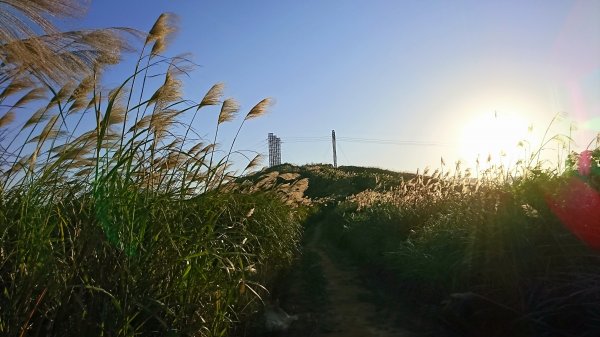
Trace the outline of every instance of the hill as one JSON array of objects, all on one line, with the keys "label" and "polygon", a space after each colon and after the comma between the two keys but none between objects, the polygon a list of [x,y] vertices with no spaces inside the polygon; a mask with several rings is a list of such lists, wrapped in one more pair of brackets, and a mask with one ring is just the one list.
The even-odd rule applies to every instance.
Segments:
[{"label": "hill", "polygon": [[298,166],[287,164],[283,164],[277,166],[266,168],[261,171],[240,179],[255,182],[274,172],[281,174],[297,174],[297,179],[302,179],[307,178],[309,183],[304,195],[314,201],[318,201],[324,199],[337,200],[341,200],[352,195],[357,194],[366,190],[381,191],[388,190],[399,185],[403,182],[414,178],[416,175],[409,173],[401,173],[378,168],[350,166],[342,166],[335,168],[330,164],[313,164]]},{"label": "hill", "polygon": [[[379,336],[594,336],[600,334],[600,318],[594,309],[600,301],[600,288],[591,285],[600,283],[600,256],[593,240],[598,236],[600,204],[597,163],[592,161],[593,167],[583,174],[575,168],[562,172],[529,170],[526,175],[514,176],[497,168],[483,172],[476,179],[463,172],[441,177],[437,171],[430,175],[401,173],[374,168],[352,167],[334,168],[330,165],[279,165],[244,178],[256,185],[264,185],[265,176],[273,182],[270,188],[302,186],[304,204],[309,206],[311,215],[305,223],[302,253],[291,270],[273,290],[272,297],[280,299],[284,309],[301,315],[288,331],[290,336],[319,335],[347,336],[352,331],[376,331]],[[283,196],[286,188],[278,190]]]}]

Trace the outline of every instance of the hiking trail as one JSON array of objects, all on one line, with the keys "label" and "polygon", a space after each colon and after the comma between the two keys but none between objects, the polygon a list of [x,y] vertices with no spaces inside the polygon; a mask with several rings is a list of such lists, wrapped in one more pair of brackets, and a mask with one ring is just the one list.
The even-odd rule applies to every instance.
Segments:
[{"label": "hiking trail", "polygon": [[[312,235],[304,248],[304,254],[317,254],[323,278],[326,280],[325,290],[327,299],[327,305],[314,308],[314,303],[304,303],[304,306],[313,306],[311,314],[300,314],[300,318],[284,336],[361,337],[408,337],[414,335],[394,324],[395,319],[388,319],[384,317],[396,316],[400,313],[391,313],[367,300],[371,295],[371,291],[361,281],[358,268],[333,258],[323,247],[324,241],[321,234],[325,223],[320,222],[315,225]],[[297,289],[290,289],[291,295],[287,302],[290,307],[294,308],[294,302],[299,303],[303,301],[299,296]]]}]

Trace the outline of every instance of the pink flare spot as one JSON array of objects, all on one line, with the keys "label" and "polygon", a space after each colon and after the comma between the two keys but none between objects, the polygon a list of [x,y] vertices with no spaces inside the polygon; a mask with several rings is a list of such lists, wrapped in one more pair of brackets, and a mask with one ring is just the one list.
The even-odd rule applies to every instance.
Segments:
[{"label": "pink flare spot", "polygon": [[592,151],[588,150],[581,152],[578,159],[578,170],[580,175],[585,176],[589,176],[591,172],[592,158]]},{"label": "pink flare spot", "polygon": [[600,250],[600,194],[594,189],[578,178],[571,178],[567,185],[561,188],[558,192],[556,196],[547,196],[546,201],[552,211],[571,232],[590,247],[596,250]]}]

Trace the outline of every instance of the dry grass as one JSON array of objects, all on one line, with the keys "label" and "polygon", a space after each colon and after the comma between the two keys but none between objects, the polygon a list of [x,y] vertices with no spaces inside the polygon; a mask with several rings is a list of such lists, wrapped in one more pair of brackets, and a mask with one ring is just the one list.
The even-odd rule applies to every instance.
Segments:
[{"label": "dry grass", "polygon": [[[61,336],[224,336],[234,324],[253,312],[268,294],[267,287],[280,269],[289,266],[299,243],[301,209],[288,207],[274,191],[233,191],[228,188],[238,175],[232,168],[234,138],[228,152],[218,150],[218,125],[234,121],[239,107],[233,99],[222,100],[223,84],[214,85],[199,103],[182,98],[180,77],[185,66],[183,58],[158,56],[173,30],[170,16],[161,16],[148,35],[133,73],[116,88],[104,88],[94,67],[91,74],[57,85],[47,82],[42,86],[36,77],[12,76],[2,90],[0,102],[11,104],[1,116],[0,193],[0,334],[16,336],[36,335]],[[215,134],[212,140],[199,139],[196,130],[182,122],[200,111],[220,107],[215,116]],[[239,123],[264,114],[269,100],[262,100]],[[23,124],[16,124],[13,118],[18,107],[20,113],[29,113]],[[248,158],[247,171],[259,165],[260,157]],[[300,193],[302,182],[289,187],[296,193]],[[54,80],[73,79],[71,74],[62,74]],[[63,67],[71,67],[70,60],[64,60]],[[154,73],[165,74],[160,80]]]},{"label": "dry grass", "polygon": [[[14,0],[0,1],[0,8],[4,14],[0,24],[0,59],[3,65],[0,69],[0,84],[5,85],[10,82],[34,79],[47,85],[64,83],[84,77],[106,65],[116,64],[120,59],[120,51],[131,49],[128,37],[141,37],[140,33],[132,29],[114,28],[60,32],[47,17],[71,17],[83,14],[85,7],[81,1],[69,0],[50,1]],[[36,34],[41,30],[43,35]]]},{"label": "dry grass", "polygon": [[[434,307],[454,293],[473,293],[486,298],[486,306],[479,309],[491,311],[510,308],[512,318],[497,317],[493,320],[453,311],[450,326],[458,331],[485,331],[485,326],[496,326],[499,335],[571,335],[592,336],[600,330],[600,319],[593,308],[600,297],[600,288],[592,286],[600,273],[598,266],[599,256],[592,241],[584,242],[579,239],[593,239],[596,229],[589,228],[579,234],[568,219],[586,219],[588,225],[595,225],[594,210],[585,205],[592,204],[600,189],[600,147],[574,156],[564,165],[546,168],[538,166],[524,166],[509,169],[493,166],[474,177],[468,172],[441,173],[442,169],[431,174],[427,171],[390,188],[382,189],[375,186],[350,196],[337,205],[328,219],[327,236],[358,262],[367,266],[372,274],[386,275],[390,287],[428,308]],[[584,185],[586,189],[573,194],[573,189]],[[556,204],[562,205],[558,214]]]}]

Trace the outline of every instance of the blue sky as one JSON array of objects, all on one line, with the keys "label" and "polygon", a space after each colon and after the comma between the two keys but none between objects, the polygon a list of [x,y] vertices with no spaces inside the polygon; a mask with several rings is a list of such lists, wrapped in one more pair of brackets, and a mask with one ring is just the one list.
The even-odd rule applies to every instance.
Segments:
[{"label": "blue sky", "polygon": [[[412,171],[426,166],[437,167],[442,155],[449,164],[459,159],[469,162],[488,150],[516,155],[516,139],[529,136],[534,144],[558,112],[569,113],[550,132],[568,133],[569,122],[577,123],[576,140],[579,146],[593,139],[600,128],[600,0],[574,1],[349,1],[315,0],[293,1],[95,0],[84,19],[63,23],[68,28],[125,26],[147,31],[161,12],[171,12],[179,16],[179,30],[166,54],[171,55],[190,52],[199,66],[186,81],[185,96],[198,101],[213,83],[226,83],[226,95],[237,98],[245,112],[264,97],[272,97],[276,102],[268,116],[247,123],[238,142],[238,148],[266,152],[266,135],[272,131],[282,139],[282,160],[298,164],[331,161],[331,147],[327,139],[333,128],[340,139],[338,153],[340,164],[374,166],[397,170]],[[195,125],[208,136],[212,134],[217,111],[209,109]],[[118,83],[120,73],[127,63],[109,75],[108,82]],[[224,140],[228,139],[236,125],[224,129]],[[348,142],[344,138],[372,139],[377,141]],[[532,123],[534,134],[528,135],[526,129]]]}]

